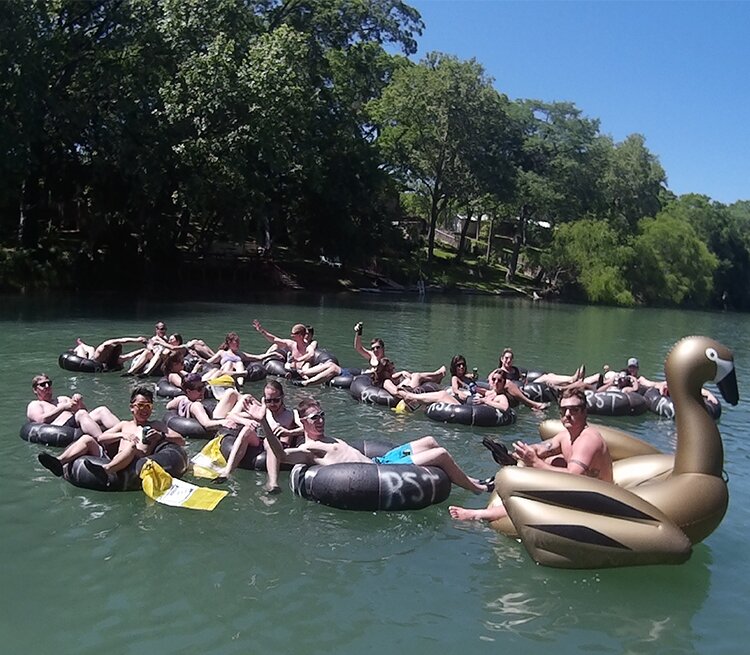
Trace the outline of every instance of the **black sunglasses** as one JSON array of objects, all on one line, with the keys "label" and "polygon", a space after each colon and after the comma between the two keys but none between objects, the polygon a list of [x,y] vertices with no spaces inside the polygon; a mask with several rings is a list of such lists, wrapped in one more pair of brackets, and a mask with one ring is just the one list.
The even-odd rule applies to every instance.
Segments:
[{"label": "black sunglasses", "polygon": [[573,405],[563,407],[561,406],[559,410],[560,416],[564,416],[568,411],[572,414],[576,414],[582,412],[585,406],[581,404]]}]

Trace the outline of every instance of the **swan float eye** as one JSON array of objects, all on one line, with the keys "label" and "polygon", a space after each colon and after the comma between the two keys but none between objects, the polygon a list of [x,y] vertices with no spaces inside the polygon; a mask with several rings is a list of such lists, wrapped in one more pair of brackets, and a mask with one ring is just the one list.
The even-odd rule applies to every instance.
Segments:
[{"label": "swan float eye", "polygon": [[724,379],[727,375],[733,371],[733,363],[730,361],[722,359],[714,348],[708,347],[705,351],[706,358],[714,362],[716,366],[716,375],[713,381],[717,383]]}]

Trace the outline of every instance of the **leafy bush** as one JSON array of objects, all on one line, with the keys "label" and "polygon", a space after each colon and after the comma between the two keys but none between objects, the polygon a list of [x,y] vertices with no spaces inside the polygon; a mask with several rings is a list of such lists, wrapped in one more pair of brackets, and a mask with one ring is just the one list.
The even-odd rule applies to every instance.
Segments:
[{"label": "leafy bush", "polygon": [[7,291],[26,291],[32,289],[40,289],[62,287],[70,281],[70,258],[68,254],[55,250],[35,250],[19,248],[0,248],[0,290]]}]

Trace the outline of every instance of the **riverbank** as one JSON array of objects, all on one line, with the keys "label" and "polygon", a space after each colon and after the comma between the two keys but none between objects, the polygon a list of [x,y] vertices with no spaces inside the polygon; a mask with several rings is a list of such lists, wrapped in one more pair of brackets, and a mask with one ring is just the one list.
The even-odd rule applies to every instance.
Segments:
[{"label": "riverbank", "polygon": [[414,267],[413,263],[393,258],[380,258],[368,268],[353,266],[321,256],[316,260],[298,258],[284,252],[273,256],[251,255],[194,258],[183,263],[179,287],[229,289],[254,288],[324,292],[391,293],[445,293],[532,297],[540,291],[531,279],[522,278],[513,284],[505,283],[505,270],[498,266],[490,266],[471,260],[459,263],[447,258],[436,257],[428,274]]},{"label": "riverbank", "polygon": [[93,293],[130,293],[136,287],[141,294],[178,298],[215,297],[242,297],[247,292],[284,290],[326,292],[479,294],[501,296],[533,297],[542,293],[533,279],[518,274],[512,285],[505,282],[506,269],[498,264],[488,264],[474,256],[456,262],[455,252],[436,250],[434,259],[428,268],[423,256],[406,254],[372,258],[366,267],[324,257],[306,258],[282,248],[270,254],[233,244],[202,254],[174,251],[155,260],[112,258],[96,261],[61,251],[38,260],[33,252],[6,250],[5,265],[0,268],[0,291],[25,294],[54,292]]}]

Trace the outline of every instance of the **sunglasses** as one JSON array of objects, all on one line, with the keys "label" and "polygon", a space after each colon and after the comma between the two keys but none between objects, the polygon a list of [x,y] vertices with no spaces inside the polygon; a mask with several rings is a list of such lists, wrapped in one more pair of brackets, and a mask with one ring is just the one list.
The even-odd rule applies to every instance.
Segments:
[{"label": "sunglasses", "polygon": [[372,350],[381,350],[382,348],[382,346],[378,345],[372,345]]},{"label": "sunglasses", "polygon": [[264,397],[263,399],[267,404],[270,403],[278,403],[282,402],[283,398],[281,397]]},{"label": "sunglasses", "polygon": [[584,405],[579,404],[573,405],[563,407],[561,406],[559,410],[560,416],[564,416],[568,411],[572,414],[577,414],[583,411]]},{"label": "sunglasses", "polygon": [[153,403],[145,402],[137,402],[131,404],[131,407],[141,410],[147,409],[151,409],[153,407]]},{"label": "sunglasses", "polygon": [[52,382],[48,380],[46,381],[42,381],[36,384],[37,389],[38,388],[47,388],[52,386]]},{"label": "sunglasses", "polygon": [[325,417],[325,411],[321,411],[316,413],[302,417],[303,418],[308,421],[313,422],[317,420],[323,420]]}]

